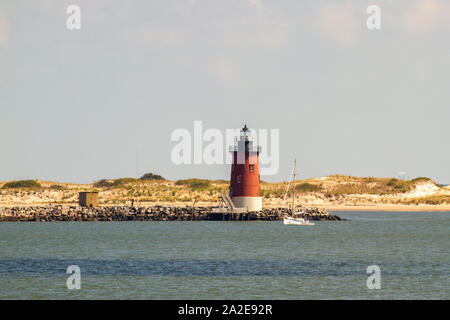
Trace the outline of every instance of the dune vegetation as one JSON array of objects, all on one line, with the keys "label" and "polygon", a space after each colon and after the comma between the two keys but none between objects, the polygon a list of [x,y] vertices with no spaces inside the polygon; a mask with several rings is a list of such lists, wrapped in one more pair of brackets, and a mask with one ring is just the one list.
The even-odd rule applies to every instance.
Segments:
[{"label": "dune vegetation", "polygon": [[[130,204],[132,199],[135,204],[145,205],[171,203],[183,205],[190,205],[195,202],[210,205],[218,203],[218,192],[227,192],[229,185],[228,180],[184,179],[173,181],[164,179],[162,176],[149,173],[139,179],[133,178],[103,179],[90,184],[83,184],[63,183],[29,180],[5,182],[0,183],[0,205],[58,204],[77,204],[79,191],[100,191],[100,205],[117,205]],[[296,194],[298,202],[306,204],[323,206],[332,205],[367,205],[388,204],[417,205],[421,204],[444,205],[450,205],[450,189],[437,184],[429,178],[421,177],[410,180],[404,180],[392,178],[359,177],[340,175],[332,175],[326,177],[312,178],[296,181]],[[290,182],[282,182],[274,183],[261,181],[261,194],[264,206],[277,206],[286,204],[286,198],[290,196],[290,192],[285,192]]]}]

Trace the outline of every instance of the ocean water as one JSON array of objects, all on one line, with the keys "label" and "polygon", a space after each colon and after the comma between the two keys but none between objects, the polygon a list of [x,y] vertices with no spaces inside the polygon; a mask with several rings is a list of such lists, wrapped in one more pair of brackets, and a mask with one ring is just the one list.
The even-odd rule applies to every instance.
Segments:
[{"label": "ocean water", "polygon": [[[24,222],[0,223],[0,299],[450,299],[450,212],[338,212],[340,216],[351,220],[344,222],[316,222],[316,226],[285,226],[280,222],[51,222],[46,223]],[[66,272],[68,265],[79,265],[81,272],[81,289],[68,290],[66,283],[69,276]],[[369,275],[366,268],[376,264],[380,269],[381,289],[368,289],[366,283]]]}]

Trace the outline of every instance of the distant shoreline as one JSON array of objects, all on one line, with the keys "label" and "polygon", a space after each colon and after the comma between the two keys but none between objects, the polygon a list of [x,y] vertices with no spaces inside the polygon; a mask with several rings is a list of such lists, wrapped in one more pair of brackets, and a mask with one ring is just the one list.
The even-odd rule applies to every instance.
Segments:
[{"label": "distant shoreline", "polygon": [[428,211],[433,212],[440,212],[438,211],[450,212],[450,205],[380,205],[378,206],[326,206],[324,207],[330,211],[365,211],[369,212],[374,211],[383,211],[390,212],[388,211],[403,212],[411,212],[409,211],[426,212]]},{"label": "distant shoreline", "polygon": [[[419,211],[423,212],[432,211],[446,211],[450,212],[450,205],[413,205],[389,204],[367,205],[321,205],[305,204],[304,207],[317,207],[326,209],[329,211],[365,211],[369,212],[374,211],[384,211],[388,212],[391,211],[400,212]],[[268,207],[273,207],[269,205]]]}]

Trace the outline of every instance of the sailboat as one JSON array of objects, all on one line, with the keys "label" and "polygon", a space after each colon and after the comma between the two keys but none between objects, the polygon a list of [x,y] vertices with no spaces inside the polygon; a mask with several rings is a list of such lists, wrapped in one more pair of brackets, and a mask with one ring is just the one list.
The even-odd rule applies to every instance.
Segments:
[{"label": "sailboat", "polygon": [[[306,214],[304,210],[295,210],[295,189],[296,167],[296,159],[294,160],[293,181],[292,180],[293,188],[292,192],[291,211],[291,216],[284,217],[284,222],[283,220],[284,225],[310,225],[310,226],[314,225],[314,223],[309,221],[306,217],[304,218],[300,215],[302,215]],[[288,191],[289,185],[286,191],[286,196]]]}]

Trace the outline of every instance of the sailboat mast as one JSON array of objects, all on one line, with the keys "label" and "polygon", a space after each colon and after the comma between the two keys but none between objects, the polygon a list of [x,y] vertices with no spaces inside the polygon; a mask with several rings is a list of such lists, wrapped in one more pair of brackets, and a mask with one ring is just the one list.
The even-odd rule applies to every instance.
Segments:
[{"label": "sailboat mast", "polygon": [[294,214],[295,198],[295,191],[296,183],[295,185],[296,175],[296,159],[294,159],[294,165],[293,180],[293,184],[292,201],[292,206],[291,211],[292,209],[292,215]]}]

